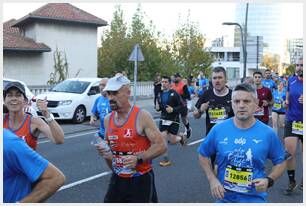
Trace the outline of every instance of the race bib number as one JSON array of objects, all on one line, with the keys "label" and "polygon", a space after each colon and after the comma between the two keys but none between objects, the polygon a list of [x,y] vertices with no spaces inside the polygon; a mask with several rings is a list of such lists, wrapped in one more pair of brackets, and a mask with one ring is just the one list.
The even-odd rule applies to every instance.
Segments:
[{"label": "race bib number", "polygon": [[137,171],[134,169],[126,168],[124,165],[125,157],[120,155],[114,155],[113,158],[112,162],[115,173],[119,175],[120,174],[131,174],[131,175],[135,173]]},{"label": "race bib number", "polygon": [[231,165],[227,165],[225,172],[224,181],[224,188],[229,190],[237,192],[246,193],[250,191],[252,186],[252,182],[253,172],[251,168],[246,168],[236,167]]},{"label": "race bib number", "polygon": [[274,103],[273,106],[273,107],[277,109],[281,109],[282,108],[282,104],[278,103]]},{"label": "race bib number", "polygon": [[173,123],[173,121],[167,120],[162,120],[162,125],[169,126]]},{"label": "race bib number", "polygon": [[303,122],[298,122],[294,121],[292,124],[292,133],[299,135],[303,135]]},{"label": "race bib number", "polygon": [[211,109],[211,107],[208,111],[209,117],[210,119],[210,123],[217,123],[221,122],[225,120],[227,116],[226,111],[224,108],[218,109]]}]

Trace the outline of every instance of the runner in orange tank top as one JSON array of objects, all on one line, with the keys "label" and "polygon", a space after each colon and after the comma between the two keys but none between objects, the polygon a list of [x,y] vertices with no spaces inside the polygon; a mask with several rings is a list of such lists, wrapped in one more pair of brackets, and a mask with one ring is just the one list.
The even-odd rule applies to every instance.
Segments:
[{"label": "runner in orange tank top", "polygon": [[23,110],[24,106],[26,105],[27,99],[24,86],[18,82],[10,82],[4,89],[4,103],[8,110],[8,113],[4,115],[3,127],[9,129],[21,138],[23,138],[32,149],[36,150],[37,142],[37,138],[40,133],[43,133],[46,137],[50,139],[56,144],[62,144],[64,141],[64,133],[62,129],[59,125],[54,119],[52,114],[47,110],[47,100],[37,100],[37,107],[42,113],[45,118],[46,122],[44,122],[41,118],[37,117],[33,117],[27,114]]},{"label": "runner in orange tank top", "polygon": [[105,203],[132,202],[136,203],[153,202],[158,202],[155,186],[154,175],[151,164],[151,160],[163,154],[166,150],[166,146],[158,129],[151,116],[147,111],[139,109],[137,106],[132,106],[128,99],[131,93],[130,88],[130,81],[124,76],[119,74],[109,80],[104,90],[107,91],[111,108],[113,112],[105,117],[104,122],[106,132],[105,137],[110,147],[110,152],[97,146],[98,151],[102,155],[113,172],[107,193],[104,199]]}]

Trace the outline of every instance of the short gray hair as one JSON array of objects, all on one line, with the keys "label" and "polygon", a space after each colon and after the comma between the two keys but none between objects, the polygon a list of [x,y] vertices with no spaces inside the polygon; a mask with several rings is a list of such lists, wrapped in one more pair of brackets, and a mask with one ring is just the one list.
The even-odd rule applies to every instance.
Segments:
[{"label": "short gray hair", "polygon": [[232,97],[233,100],[233,95],[235,91],[244,91],[250,93],[251,93],[255,100],[256,98],[257,100],[257,94],[256,90],[253,86],[253,85],[246,83],[243,83],[236,85],[234,89],[233,88]]}]

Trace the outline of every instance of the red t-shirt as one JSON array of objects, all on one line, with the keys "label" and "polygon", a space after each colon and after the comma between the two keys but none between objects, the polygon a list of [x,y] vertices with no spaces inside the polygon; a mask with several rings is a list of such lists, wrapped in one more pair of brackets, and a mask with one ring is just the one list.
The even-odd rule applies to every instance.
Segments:
[{"label": "red t-shirt", "polygon": [[259,108],[263,109],[263,115],[255,115],[256,118],[267,124],[268,124],[269,120],[269,106],[262,106],[263,102],[263,100],[265,100],[269,102],[272,100],[272,96],[271,92],[268,88],[264,87],[257,89],[257,95],[259,102],[258,107],[259,105]]}]

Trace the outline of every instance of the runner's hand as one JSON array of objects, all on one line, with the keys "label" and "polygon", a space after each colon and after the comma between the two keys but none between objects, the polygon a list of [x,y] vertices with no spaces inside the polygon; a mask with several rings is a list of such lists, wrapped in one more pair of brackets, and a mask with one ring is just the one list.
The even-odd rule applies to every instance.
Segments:
[{"label": "runner's hand", "polygon": [[106,159],[112,160],[112,153],[110,151],[106,151],[105,148],[101,148],[98,144],[96,146],[95,144],[96,150],[97,148],[98,153]]},{"label": "runner's hand", "polygon": [[209,105],[209,100],[208,102],[201,104],[200,110],[202,113],[206,111],[207,110]]},{"label": "runner's hand", "polygon": [[224,197],[225,190],[223,186],[217,178],[213,178],[209,183],[210,183],[211,195],[212,193],[213,198],[219,199],[223,199]]},{"label": "runner's hand", "polygon": [[168,113],[172,113],[173,112],[173,108],[171,106],[167,105],[166,110]]},{"label": "runner's hand", "polygon": [[266,178],[257,178],[259,179],[254,179],[253,182],[255,185],[256,191],[259,192],[265,192],[267,190],[268,186],[268,179]]},{"label": "runner's hand", "polygon": [[41,111],[43,116],[47,118],[49,118],[49,114],[47,106],[48,101],[47,103],[47,99],[46,95],[44,99],[38,99],[36,104],[39,111]]},{"label": "runner's hand", "polygon": [[136,167],[137,163],[137,156],[133,155],[126,155],[125,157],[124,155],[123,162],[123,166],[126,168],[132,169]]}]

